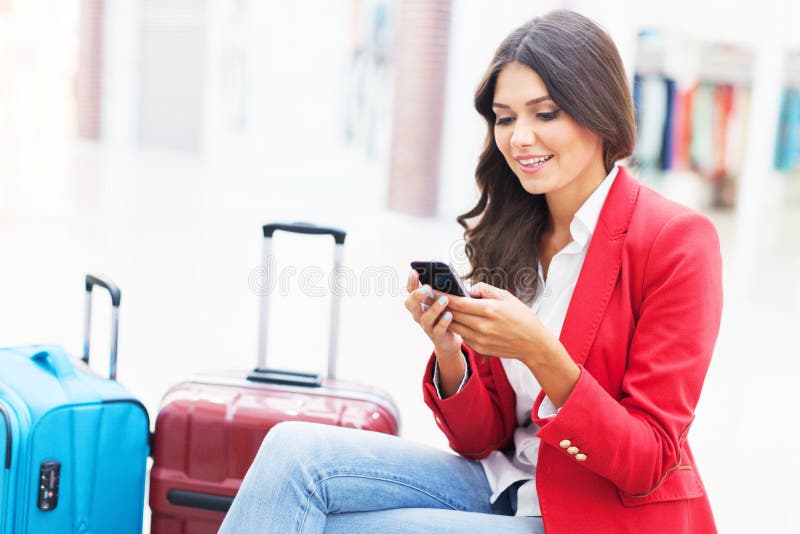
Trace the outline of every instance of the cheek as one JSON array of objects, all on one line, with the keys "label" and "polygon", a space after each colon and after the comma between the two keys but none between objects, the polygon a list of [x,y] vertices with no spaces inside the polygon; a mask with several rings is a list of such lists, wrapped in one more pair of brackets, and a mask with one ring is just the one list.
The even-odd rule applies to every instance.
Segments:
[{"label": "cheek", "polygon": [[511,139],[512,131],[508,128],[502,128],[494,130],[494,143],[503,155],[507,157],[511,151]]},{"label": "cheek", "polygon": [[593,151],[596,141],[595,137],[589,132],[575,125],[568,125],[553,129],[549,132],[548,141],[553,149],[563,153],[584,153],[589,154]]},{"label": "cheek", "polygon": [[574,132],[570,132],[569,128],[557,127],[543,133],[541,137],[542,141],[546,141],[547,146],[552,150],[561,153],[569,152],[572,147],[578,140]]}]

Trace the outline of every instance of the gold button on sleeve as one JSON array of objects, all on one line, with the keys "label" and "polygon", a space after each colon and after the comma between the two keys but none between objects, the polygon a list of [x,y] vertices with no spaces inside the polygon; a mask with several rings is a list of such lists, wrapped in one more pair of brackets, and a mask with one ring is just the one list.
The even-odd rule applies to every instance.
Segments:
[{"label": "gold button on sleeve", "polygon": [[580,450],[576,447],[574,446],[570,446],[572,447],[567,448],[567,452],[572,455],[575,455]]},{"label": "gold button on sleeve", "polygon": [[580,453],[575,455],[575,459],[578,461],[585,461],[587,458],[588,457],[584,454]]},{"label": "gold button on sleeve", "polygon": [[571,441],[566,439],[560,442],[560,447],[565,449],[571,446]]}]

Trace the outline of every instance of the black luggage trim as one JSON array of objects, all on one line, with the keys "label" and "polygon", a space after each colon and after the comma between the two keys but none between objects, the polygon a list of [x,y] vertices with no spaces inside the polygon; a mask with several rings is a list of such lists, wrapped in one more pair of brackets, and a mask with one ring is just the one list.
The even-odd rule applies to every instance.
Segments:
[{"label": "black luggage trim", "polygon": [[221,512],[227,512],[230,508],[234,498],[229,496],[196,492],[176,489],[172,489],[167,492],[167,499],[169,503],[178,506],[191,507],[205,510]]},{"label": "black luggage trim", "polygon": [[317,388],[322,386],[323,380],[319,374],[284,370],[274,369],[266,369],[256,368],[247,376],[247,380],[256,382]]},{"label": "black luggage trim", "polygon": [[0,413],[2,413],[5,424],[6,430],[6,448],[5,465],[5,469],[10,469],[11,465],[12,443],[12,433],[10,417],[7,412],[4,406],[0,404]]},{"label": "black luggage trim", "polygon": [[345,244],[346,232],[336,228],[321,227],[311,223],[298,221],[293,223],[273,223],[262,225],[263,234],[265,238],[272,238],[275,231],[279,230],[287,232],[311,235],[323,235],[327,234],[333,237],[337,245]]}]

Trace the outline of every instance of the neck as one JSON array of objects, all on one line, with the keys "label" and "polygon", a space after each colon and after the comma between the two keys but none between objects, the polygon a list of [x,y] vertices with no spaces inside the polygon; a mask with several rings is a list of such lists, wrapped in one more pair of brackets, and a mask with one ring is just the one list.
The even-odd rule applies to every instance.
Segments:
[{"label": "neck", "polygon": [[601,162],[599,168],[595,165],[585,171],[582,176],[578,177],[566,186],[558,190],[545,194],[550,216],[550,228],[554,236],[564,235],[568,237],[570,225],[577,211],[591,195],[607,175]]}]

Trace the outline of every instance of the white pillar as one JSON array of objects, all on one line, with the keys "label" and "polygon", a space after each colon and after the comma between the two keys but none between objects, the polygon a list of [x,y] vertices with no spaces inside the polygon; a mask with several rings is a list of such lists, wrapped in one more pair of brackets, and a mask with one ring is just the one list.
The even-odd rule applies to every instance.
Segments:
[{"label": "white pillar", "polygon": [[785,69],[786,51],[783,32],[784,28],[785,5],[784,0],[767,0],[759,12],[762,16],[753,79],[746,146],[737,200],[732,278],[726,282],[734,291],[734,296],[746,299],[754,283],[759,250],[758,246],[768,228],[764,223],[770,212],[770,204],[774,204],[778,183],[773,163]]}]

